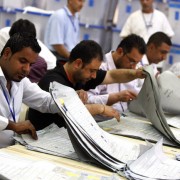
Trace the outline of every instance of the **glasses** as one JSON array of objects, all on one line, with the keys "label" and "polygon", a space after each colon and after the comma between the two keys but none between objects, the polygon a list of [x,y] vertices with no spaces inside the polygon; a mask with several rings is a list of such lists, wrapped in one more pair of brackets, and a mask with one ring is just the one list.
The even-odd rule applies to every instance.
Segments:
[{"label": "glasses", "polygon": [[133,58],[129,57],[126,53],[125,56],[127,57],[130,64],[131,65],[135,65],[139,62],[136,62]]}]

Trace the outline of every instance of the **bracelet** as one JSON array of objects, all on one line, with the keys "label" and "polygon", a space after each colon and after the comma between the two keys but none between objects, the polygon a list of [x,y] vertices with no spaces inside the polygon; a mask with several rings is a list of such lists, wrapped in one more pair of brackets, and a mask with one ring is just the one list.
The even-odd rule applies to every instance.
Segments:
[{"label": "bracelet", "polygon": [[101,113],[102,115],[105,111],[105,105],[103,103],[103,107],[104,107],[102,112]]}]

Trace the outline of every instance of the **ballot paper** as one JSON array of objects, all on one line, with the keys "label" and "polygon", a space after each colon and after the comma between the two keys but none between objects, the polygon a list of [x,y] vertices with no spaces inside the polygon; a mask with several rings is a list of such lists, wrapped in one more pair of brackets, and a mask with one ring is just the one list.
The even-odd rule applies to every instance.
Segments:
[{"label": "ballot paper", "polygon": [[60,128],[55,124],[52,124],[42,130],[38,131],[37,130],[38,140],[35,140],[30,137],[30,135],[26,134],[22,134],[21,136],[15,137],[15,140],[22,144],[26,146],[26,148],[30,150],[37,151],[45,153],[62,157],[65,157],[71,159],[79,160],[79,159],[73,147],[68,135],[67,131],[64,127]]},{"label": "ballot paper", "polygon": [[140,152],[140,146],[134,143],[130,143],[124,140],[114,136],[106,132],[100,128],[92,116],[79,98],[75,90],[69,87],[63,85],[56,82],[52,82],[50,86],[50,91],[54,100],[59,108],[61,114],[64,118],[66,122],[67,129],[74,148],[76,152],[81,160],[94,163],[115,171],[119,171],[128,161],[137,159]]},{"label": "ballot paper", "polygon": [[159,75],[157,79],[158,87],[160,92],[161,100],[161,104],[164,111],[168,113],[176,115],[180,115],[180,108],[179,104],[180,100],[180,92],[179,94],[180,86],[180,79],[173,73],[169,71],[164,71],[163,73]]},{"label": "ballot paper", "polygon": [[143,86],[136,99],[131,102],[129,106],[129,110],[135,113],[139,113],[138,114],[142,112],[151,122],[157,130],[158,130],[163,134],[170,140],[174,143],[177,143],[177,145],[180,145],[180,131],[177,130],[173,131],[170,128],[166,120],[162,107],[159,89],[153,71],[152,66],[146,66],[145,68],[144,66],[144,71],[147,77],[146,78],[144,82]]},{"label": "ballot paper", "polygon": [[125,116],[127,117],[121,117],[121,118],[120,122],[116,122],[118,121],[114,118],[110,120],[101,122],[98,123],[99,126],[106,131],[112,134],[120,135],[124,136],[131,137],[138,139],[147,140],[151,142],[156,142],[163,138],[163,143],[164,145],[173,146],[177,146],[177,144],[172,142],[156,129],[150,122],[142,120],[139,120],[135,118],[131,118],[130,116]]},{"label": "ballot paper", "polygon": [[161,139],[157,144],[150,149],[148,150],[140,156],[137,160],[133,161],[126,165],[124,172],[126,176],[129,179],[148,180],[160,180],[158,179],[165,180],[176,180],[180,179],[180,161],[175,160],[171,159],[164,154],[162,148],[162,144],[163,140]]},{"label": "ballot paper", "polygon": [[26,180],[24,179],[31,180],[81,180],[85,179],[98,180],[119,180],[119,178],[116,174],[108,175],[101,175],[97,173],[94,173],[83,170],[77,170],[77,167],[76,169],[71,166],[67,166],[53,163],[49,161],[41,160],[37,159],[31,159],[24,156],[18,155],[14,153],[8,152],[0,152],[0,160],[1,164],[0,169],[0,179],[3,180],[7,179],[12,180]]}]

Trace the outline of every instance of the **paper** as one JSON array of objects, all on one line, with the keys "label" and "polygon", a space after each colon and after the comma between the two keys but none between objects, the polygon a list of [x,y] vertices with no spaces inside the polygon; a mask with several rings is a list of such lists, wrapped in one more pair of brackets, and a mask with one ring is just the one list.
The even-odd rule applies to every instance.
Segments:
[{"label": "paper", "polygon": [[122,135],[124,136],[131,137],[139,139],[147,140],[151,142],[156,142],[163,138],[163,144],[171,146],[177,146],[177,144],[173,143],[161,133],[156,129],[154,127],[150,122],[139,120],[128,116],[124,117],[121,117],[121,120],[119,124],[116,119],[114,119],[98,123],[100,127],[112,134]]},{"label": "paper", "polygon": [[25,179],[29,180],[32,179],[36,180],[37,179],[41,179],[46,180],[44,179],[50,180],[48,179],[58,180],[62,179],[69,180],[78,180],[82,179],[97,180],[118,180],[119,178],[118,176],[114,174],[108,176],[89,172],[82,170],[77,170],[72,167],[68,167],[50,162],[51,161],[37,160],[30,160],[27,158],[23,157],[19,155],[4,152],[0,152],[0,160],[1,164],[0,169],[0,174],[6,177],[6,178],[16,180]]},{"label": "paper", "polygon": [[127,165],[127,167],[125,171],[126,176],[128,177],[132,177],[136,179],[143,179],[145,180],[149,178],[154,179],[158,179],[175,180],[180,179],[180,162],[169,158],[163,153],[162,148],[162,140],[160,140],[156,145],[149,150],[147,151],[138,158],[138,159]]},{"label": "paper", "polygon": [[[116,137],[106,132],[99,127],[94,119],[79,98],[76,92],[72,88],[53,82],[51,85],[51,89],[52,95],[54,99],[66,121],[70,133],[73,138],[72,142],[75,149],[78,148],[76,152],[84,151],[78,154],[82,160],[86,161],[91,161],[95,163],[101,164],[115,171],[120,169],[126,163],[130,160],[136,159],[138,157],[140,150],[139,145],[132,143],[127,142]],[[84,157],[83,154],[87,154]],[[63,103],[61,102],[63,98]]]},{"label": "paper", "polygon": [[172,131],[167,123],[162,107],[159,90],[156,80],[154,76],[153,70],[151,66],[148,66],[144,68],[147,76],[145,80],[142,88],[140,92],[137,97],[137,99],[132,101],[129,106],[129,110],[135,113],[136,111],[139,112],[141,111],[151,122],[154,126],[157,129],[163,134],[170,140],[180,145],[180,141],[179,136],[175,135]]}]

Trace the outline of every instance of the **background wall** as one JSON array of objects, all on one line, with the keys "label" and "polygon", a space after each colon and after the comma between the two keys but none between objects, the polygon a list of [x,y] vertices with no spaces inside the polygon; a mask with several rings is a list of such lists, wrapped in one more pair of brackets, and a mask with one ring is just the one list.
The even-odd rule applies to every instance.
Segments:
[{"label": "background wall", "polygon": [[[140,9],[140,5],[139,0],[86,0],[83,8],[80,13],[80,40],[88,39],[92,39],[98,42],[102,47],[105,53],[111,50],[116,48],[120,41],[119,34],[124,23],[129,15],[136,10]],[[20,18],[28,19],[34,23],[36,27],[37,33],[38,38],[43,41],[44,34],[44,30],[46,26],[47,21],[50,15],[56,10],[67,4],[67,0],[0,0],[0,28],[7,26],[11,26],[14,21]],[[173,29],[176,35],[172,38],[173,46],[166,62],[160,65],[164,70],[170,67],[174,62],[180,62],[180,4],[180,0],[155,0],[155,7],[165,13],[168,18]]]}]

